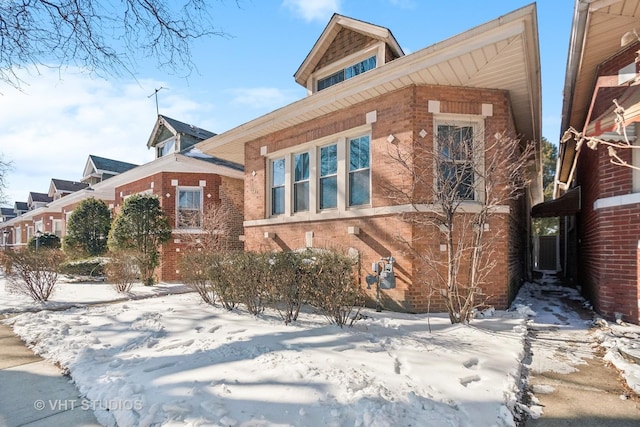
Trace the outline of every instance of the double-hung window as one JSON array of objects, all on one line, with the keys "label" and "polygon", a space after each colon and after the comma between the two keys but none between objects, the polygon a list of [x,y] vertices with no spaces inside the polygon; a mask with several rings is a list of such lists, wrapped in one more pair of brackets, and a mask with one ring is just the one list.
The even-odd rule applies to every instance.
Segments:
[{"label": "double-hung window", "polygon": [[439,164],[437,173],[438,191],[446,197],[450,195],[463,200],[476,200],[475,187],[475,171],[477,160],[476,149],[474,141],[474,125],[437,124],[437,142],[436,140]]},{"label": "double-hung window", "polygon": [[349,206],[365,205],[370,203],[370,144],[369,135],[358,137],[349,140]]},{"label": "double-hung window", "polygon": [[338,167],[337,144],[333,144],[320,148],[320,154],[319,195],[319,208],[322,209],[337,208],[338,180]]},{"label": "double-hung window", "polygon": [[294,157],[294,212],[309,211],[309,152],[304,153],[296,154]]},{"label": "double-hung window", "polygon": [[271,214],[276,215],[283,214],[285,210],[285,157],[271,161],[271,206],[272,204]]},{"label": "double-hung window", "polygon": [[176,217],[177,221],[177,228],[187,229],[194,228],[200,228],[202,225],[202,188],[178,188],[177,213]]}]

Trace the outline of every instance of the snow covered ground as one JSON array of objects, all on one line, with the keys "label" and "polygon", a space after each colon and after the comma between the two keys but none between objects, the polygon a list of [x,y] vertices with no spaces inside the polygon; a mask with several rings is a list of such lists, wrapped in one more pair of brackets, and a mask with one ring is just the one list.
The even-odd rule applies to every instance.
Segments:
[{"label": "snow covered ground", "polygon": [[[544,302],[531,301],[525,285],[512,311],[497,311],[468,325],[450,325],[446,315],[414,315],[364,310],[366,317],[350,329],[329,325],[324,317],[304,312],[297,323],[287,326],[273,312],[255,317],[241,310],[230,312],[203,304],[195,293],[167,295],[98,305],[75,306],[61,311],[60,306],[122,297],[103,284],[64,284],[49,304],[56,309],[21,313],[5,320],[36,352],[66,369],[101,423],[112,426],[184,425],[257,426],[511,426],[516,424],[513,413],[518,401],[525,344],[527,315],[543,312]],[[0,313],[35,310],[34,304],[7,294],[0,279]],[[620,337],[602,328],[603,345],[612,347],[622,345]],[[558,325],[558,316],[546,319],[538,315],[536,324]],[[609,325],[623,328],[627,336],[640,330],[634,326]],[[137,292],[150,292],[150,288],[141,287]]]}]

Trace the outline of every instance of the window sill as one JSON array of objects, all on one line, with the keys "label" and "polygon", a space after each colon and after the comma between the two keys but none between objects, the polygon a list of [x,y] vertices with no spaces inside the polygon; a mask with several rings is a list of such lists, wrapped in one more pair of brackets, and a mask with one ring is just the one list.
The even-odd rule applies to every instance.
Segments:
[{"label": "window sill", "polygon": [[[305,222],[359,218],[417,212],[436,212],[436,205],[429,205],[425,204],[414,207],[411,205],[402,205],[378,207],[353,207],[343,211],[337,210],[328,210],[316,213],[307,213],[301,212],[289,216],[285,215],[264,219],[244,221],[244,227],[248,227],[279,224],[287,224]],[[460,213],[476,213],[480,211],[481,204],[477,202],[463,202],[460,206]],[[509,213],[510,209],[508,205],[495,207],[495,212],[500,214]]]}]

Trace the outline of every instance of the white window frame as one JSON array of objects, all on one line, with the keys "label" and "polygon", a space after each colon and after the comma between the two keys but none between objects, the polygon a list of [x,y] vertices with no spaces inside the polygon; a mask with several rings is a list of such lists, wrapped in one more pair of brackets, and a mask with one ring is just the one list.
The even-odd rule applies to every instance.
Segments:
[{"label": "white window frame", "polygon": [[52,220],[52,233],[59,237],[60,238],[62,238],[62,233],[63,229],[62,224],[63,226],[63,221],[60,219],[56,219]]},{"label": "white window frame", "polygon": [[[202,230],[202,225],[204,209],[204,192],[202,187],[196,186],[180,186],[176,188],[175,207],[175,228],[178,230]],[[199,204],[200,224],[198,227],[194,227],[182,226],[180,223],[180,216],[179,214],[180,210],[179,206],[180,194],[181,191],[199,192]]]},{"label": "white window frame", "polygon": [[[177,148],[178,141],[176,136],[171,136],[156,145],[156,152],[157,158],[160,158],[178,151],[178,146]],[[170,143],[171,142],[173,142],[173,148],[170,152],[164,153],[163,152],[166,145]]]},{"label": "white window frame", "polygon": [[[485,128],[485,121],[483,116],[452,114],[434,114],[433,123],[433,143],[434,157],[439,155],[438,134],[438,125],[453,126],[472,127],[473,131],[474,145],[473,150],[475,155],[480,157],[474,160],[481,172],[484,172],[485,148],[484,138]],[[474,172],[473,186],[474,190],[474,195],[473,199],[463,199],[461,203],[484,203],[485,199],[483,178]],[[433,183],[433,189],[436,195],[439,190],[438,186],[439,166],[438,162],[434,160],[433,169],[434,176]]]},{"label": "white window frame", "polygon": [[[357,205],[352,207],[348,205],[349,169],[348,165],[349,157],[349,140],[363,136],[369,136],[369,179],[371,180],[371,172],[373,168],[372,155],[373,138],[371,132],[371,125],[364,125],[344,132],[296,146],[289,149],[272,152],[267,158],[267,172],[265,181],[266,201],[266,213],[265,218],[292,217],[303,219],[323,219],[323,214],[336,213],[352,210],[365,209],[371,207],[372,195],[371,183],[369,181],[369,203],[364,205]],[[333,208],[320,209],[320,150],[324,147],[337,144],[337,206]],[[305,152],[309,153],[309,211],[294,212],[294,182],[295,174],[293,168],[294,156]],[[273,214],[272,185],[272,168],[273,162],[283,158],[285,162],[285,203],[284,214]]]},{"label": "white window frame", "polygon": [[21,244],[22,242],[22,230],[20,226],[14,228],[14,244]]}]

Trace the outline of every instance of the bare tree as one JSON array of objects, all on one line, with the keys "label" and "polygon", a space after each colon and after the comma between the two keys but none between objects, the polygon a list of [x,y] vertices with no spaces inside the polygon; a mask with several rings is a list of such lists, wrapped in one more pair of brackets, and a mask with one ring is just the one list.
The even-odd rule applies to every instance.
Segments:
[{"label": "bare tree", "polygon": [[16,72],[30,65],[62,67],[68,65],[76,65],[98,75],[118,75],[123,72],[133,74],[137,57],[156,57],[158,65],[172,72],[189,74],[194,68],[191,53],[191,43],[196,39],[211,36],[227,36],[224,32],[213,28],[210,11],[211,7],[207,0],[190,0],[178,1],[156,0],[14,0],[0,2],[0,80],[18,89],[24,83]]},{"label": "bare tree", "polygon": [[406,246],[416,262],[418,273],[413,274],[413,282],[428,290],[430,308],[433,298],[440,298],[448,313],[452,323],[468,322],[477,308],[484,305],[491,296],[483,294],[483,288],[496,264],[495,243],[506,235],[504,228],[496,226],[487,232],[492,219],[498,216],[505,217],[504,208],[511,205],[521,197],[527,184],[526,169],[532,158],[535,143],[523,144],[517,139],[498,134],[485,140],[482,130],[475,133],[473,126],[439,125],[435,142],[413,141],[408,145],[398,144],[388,150],[389,160],[404,179],[386,184],[388,196],[400,204],[409,204],[413,209],[403,217],[414,226],[415,234],[410,237],[396,236]]},{"label": "bare tree", "polygon": [[625,110],[615,98],[613,102],[616,107],[613,112],[614,116],[615,127],[614,131],[620,136],[621,139],[592,137],[586,136],[582,133],[571,127],[565,131],[561,140],[563,144],[572,139],[576,140],[576,153],[585,144],[590,149],[597,151],[600,146],[607,147],[608,154],[610,158],[610,162],[615,165],[622,166],[640,171],[640,167],[631,164],[621,157],[619,150],[623,150],[640,149],[640,145],[634,145],[630,140],[627,134],[625,116],[624,118]]},{"label": "bare tree", "polygon": [[7,182],[6,179],[7,173],[11,170],[12,166],[12,162],[4,160],[4,155],[0,154],[0,204],[3,204],[7,202],[6,196],[4,192],[7,186]]}]

